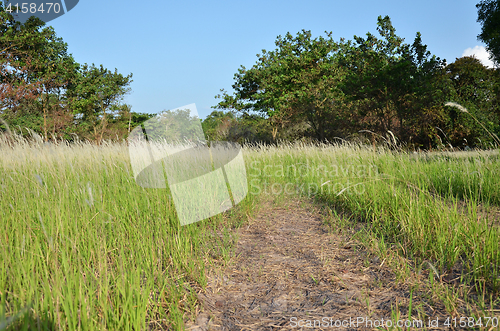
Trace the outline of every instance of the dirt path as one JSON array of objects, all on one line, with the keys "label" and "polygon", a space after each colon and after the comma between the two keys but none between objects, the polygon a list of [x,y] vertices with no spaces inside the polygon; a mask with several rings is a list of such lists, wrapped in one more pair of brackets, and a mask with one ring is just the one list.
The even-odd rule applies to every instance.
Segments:
[{"label": "dirt path", "polygon": [[[346,238],[331,231],[331,227],[323,224],[321,215],[315,206],[308,202],[293,200],[283,205],[269,204],[263,207],[257,216],[239,230],[239,238],[235,258],[221,275],[211,275],[206,290],[198,294],[202,305],[202,311],[197,317],[195,323],[186,325],[189,330],[276,330],[302,329],[298,325],[317,330],[325,329],[350,330],[372,329],[366,319],[376,323],[391,317],[391,307],[398,307],[406,317],[410,293],[402,286],[395,286],[394,277],[377,257],[370,257],[353,242],[346,242]],[[351,321],[359,318],[364,318],[355,328]]]}]

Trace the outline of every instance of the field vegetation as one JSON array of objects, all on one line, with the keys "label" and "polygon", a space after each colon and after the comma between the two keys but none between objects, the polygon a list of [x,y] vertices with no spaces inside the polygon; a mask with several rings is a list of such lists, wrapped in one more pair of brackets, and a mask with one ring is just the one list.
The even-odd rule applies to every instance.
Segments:
[{"label": "field vegetation", "polygon": [[[450,62],[431,54],[418,31],[411,45],[398,35],[388,16],[377,18],[377,33],[334,41],[331,32],[315,38],[309,30],[277,37],[274,50],[262,50],[252,68],[240,67],[234,77],[233,92],[221,90],[213,112],[201,121],[184,110],[166,111],[167,118],[185,114],[197,130],[201,124],[207,141],[230,141],[242,144],[249,190],[245,199],[234,208],[216,216],[181,227],[170,190],[150,189],[136,185],[126,140],[135,127],[146,127],[153,115],[136,113],[122,100],[129,91],[133,73],[123,75],[100,66],[78,63],[68,51],[68,45],[35,16],[22,25],[0,4],[0,330],[143,330],[183,329],[203,309],[199,296],[207,287],[208,274],[232,263],[237,242],[236,229],[248,222],[264,203],[300,197],[321,206],[322,215],[309,215],[312,220],[320,218],[334,231],[353,234],[351,240],[391,268],[398,281],[411,291],[406,317],[427,316],[429,309],[443,311],[450,317],[500,317],[500,153],[500,68],[487,68],[475,57],[463,57]],[[498,1],[484,0],[478,4],[479,21],[484,24],[481,36],[498,65]],[[419,306],[412,306],[413,293],[419,293]],[[392,317],[404,314],[393,306]],[[491,326],[474,325],[475,329],[489,330]]]},{"label": "field vegetation", "polygon": [[136,184],[130,166],[126,144],[105,143],[100,146],[83,143],[44,144],[42,139],[27,141],[20,137],[16,141],[4,139],[1,144],[1,203],[0,324],[15,329],[135,329],[172,327],[180,330],[198,306],[197,291],[205,286],[205,271],[229,261],[236,238],[231,230],[246,222],[247,217],[257,210],[259,202],[271,195],[285,199],[300,195],[328,204],[335,229],[349,227],[358,229],[358,240],[384,258],[399,262],[393,266],[403,283],[410,272],[427,274],[430,297],[439,293],[450,314],[472,313],[482,316],[498,315],[500,282],[499,197],[497,180],[500,171],[497,151],[480,151],[457,153],[406,153],[385,148],[350,144],[282,144],[277,146],[249,145],[244,148],[249,191],[245,200],[236,208],[216,217],[184,227],[180,226],[168,190],[142,188]]}]

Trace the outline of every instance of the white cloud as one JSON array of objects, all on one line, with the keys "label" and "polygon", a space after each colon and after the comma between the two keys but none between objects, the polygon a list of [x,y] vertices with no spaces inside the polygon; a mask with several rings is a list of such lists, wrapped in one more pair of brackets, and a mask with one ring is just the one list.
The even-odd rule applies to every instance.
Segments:
[{"label": "white cloud", "polygon": [[462,57],[465,56],[471,56],[473,55],[482,62],[482,64],[490,68],[494,68],[494,63],[489,59],[489,55],[490,55],[484,46],[476,46],[473,48],[468,48],[462,53]]}]

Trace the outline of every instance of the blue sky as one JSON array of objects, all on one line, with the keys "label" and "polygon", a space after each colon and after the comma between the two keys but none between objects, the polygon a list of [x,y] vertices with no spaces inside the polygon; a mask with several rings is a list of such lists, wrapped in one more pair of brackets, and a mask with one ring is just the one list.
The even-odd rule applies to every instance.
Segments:
[{"label": "blue sky", "polygon": [[412,1],[398,0],[362,1],[358,0],[342,1],[237,1],[148,1],[143,4],[137,1],[112,1],[81,0],[73,10],[49,23],[68,45],[77,62],[101,64],[112,71],[116,68],[124,75],[133,73],[132,93],[126,96],[125,100],[135,112],[155,113],[195,103],[200,117],[205,118],[212,111],[218,100],[213,97],[223,88],[232,92],[233,77],[240,65],[251,67],[257,60],[256,55],[263,49],[275,49],[274,41],[278,35],[295,34],[303,29],[312,31],[313,37],[324,35],[324,31],[332,31],[335,41],[341,38],[352,39],[353,35],[363,36],[368,32],[376,34],[377,16],[389,15],[398,35],[405,38],[406,42],[411,43],[417,31],[422,33],[423,42],[431,53],[452,62],[463,55],[477,53],[479,58],[487,58],[484,52],[484,45],[476,40],[480,31],[475,4],[480,0],[430,0]]}]

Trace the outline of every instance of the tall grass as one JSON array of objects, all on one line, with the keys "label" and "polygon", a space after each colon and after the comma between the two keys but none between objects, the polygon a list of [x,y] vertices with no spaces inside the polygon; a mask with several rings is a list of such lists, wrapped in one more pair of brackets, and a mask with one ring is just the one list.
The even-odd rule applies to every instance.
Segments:
[{"label": "tall grass", "polygon": [[[132,174],[126,145],[117,143],[98,146],[82,143],[72,145],[31,143],[19,139],[9,145],[5,140],[0,145],[0,211],[0,325],[9,323],[11,329],[80,329],[141,330],[147,327],[183,329],[183,321],[194,309],[196,303],[195,288],[204,285],[206,260],[224,259],[232,243],[228,238],[219,236],[216,230],[222,226],[232,226],[238,218],[248,212],[251,197],[238,209],[231,213],[194,224],[180,227],[169,192],[161,189],[144,189],[136,184]],[[11,318],[24,310],[16,319]]]},{"label": "tall grass", "polygon": [[[500,229],[497,222],[488,215],[479,215],[477,207],[481,201],[498,202],[499,189],[497,180],[500,169],[496,156],[477,153],[471,158],[430,158],[426,155],[403,154],[380,149],[375,153],[373,149],[355,145],[333,146],[329,145],[315,146],[286,145],[279,148],[255,151],[249,161],[250,190],[263,191],[272,194],[288,194],[292,187],[306,195],[313,196],[349,212],[351,216],[366,223],[368,228],[380,241],[394,244],[401,248],[404,255],[420,264],[425,261],[433,265],[439,274],[460,271],[465,281],[498,296],[500,288]],[[435,195],[436,191],[444,195]]]},{"label": "tall grass", "polygon": [[196,309],[195,289],[205,284],[205,268],[213,262],[226,258],[232,244],[228,229],[242,222],[262,198],[272,196],[281,199],[302,194],[326,201],[334,208],[347,211],[352,218],[364,222],[368,231],[381,242],[399,247],[402,254],[420,264],[427,263],[433,266],[437,276],[453,271],[461,273],[463,281],[474,286],[478,290],[498,298],[500,287],[500,234],[498,225],[486,215],[479,214],[477,208],[480,203],[498,204],[498,161],[496,156],[478,152],[466,158],[401,153],[351,144],[328,145],[284,144],[277,146],[248,146],[244,148],[249,193],[239,207],[211,219],[181,227],[168,190],[140,188],[134,181],[126,145],[117,143],[96,146],[84,143],[48,145],[36,140],[32,143],[14,138],[0,143],[0,308],[0,326],[9,324],[11,329],[95,329],[128,330],[172,328],[182,330],[184,321]]},{"label": "tall grass", "polygon": [[419,180],[425,182],[425,186],[432,192],[446,198],[455,198],[500,206],[500,179],[499,155],[497,151],[478,151],[474,152],[466,152],[444,153],[438,154],[432,153],[428,153],[421,157],[410,159],[415,164],[406,168],[408,171],[402,175],[409,181],[414,181]]}]

